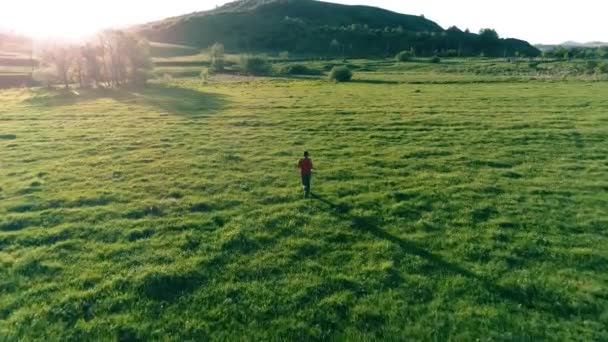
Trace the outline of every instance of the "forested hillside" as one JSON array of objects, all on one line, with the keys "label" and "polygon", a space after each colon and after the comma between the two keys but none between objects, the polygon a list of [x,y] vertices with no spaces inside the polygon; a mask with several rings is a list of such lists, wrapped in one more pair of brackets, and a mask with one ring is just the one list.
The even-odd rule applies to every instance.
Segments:
[{"label": "forested hillside", "polygon": [[210,11],[194,13],[140,26],[135,29],[153,41],[206,47],[220,41],[231,51],[261,52],[286,51],[302,54],[356,57],[391,55],[403,50],[410,50],[418,56],[440,55],[445,56],[511,56],[515,55],[538,56],[540,51],[523,40],[511,39],[500,39],[494,30],[488,29],[476,34],[453,27],[445,30],[436,23],[421,16],[406,15],[368,6],[350,6],[311,0],[240,0]]}]

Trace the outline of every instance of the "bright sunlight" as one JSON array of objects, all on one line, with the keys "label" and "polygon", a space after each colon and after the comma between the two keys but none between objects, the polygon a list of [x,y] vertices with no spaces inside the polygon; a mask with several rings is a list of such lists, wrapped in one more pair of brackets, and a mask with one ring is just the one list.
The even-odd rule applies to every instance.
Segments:
[{"label": "bright sunlight", "polygon": [[[491,27],[497,30],[502,36],[522,38],[535,43],[559,43],[569,40],[605,40],[607,32],[602,15],[606,12],[606,5],[599,1],[587,0],[579,0],[576,4],[565,2],[512,0],[507,2],[490,2],[479,0],[466,0],[458,2],[443,0],[429,0],[424,2],[412,0],[377,0],[373,1],[355,0],[335,0],[331,2],[350,4],[370,4],[403,13],[424,14],[446,28],[453,25],[476,32],[485,27]],[[0,30],[8,29],[39,38],[57,38],[72,39],[85,37],[107,27],[123,27],[147,22],[198,11],[208,10],[228,2],[227,0],[183,0],[142,2],[138,1],[105,0],[101,6],[96,2],[72,0],[21,0],[19,1],[4,1],[0,8]],[[542,16],[542,25],[539,26],[539,20]]]},{"label": "bright sunlight", "polygon": [[0,0],[0,325],[0,342],[7,341],[508,341],[608,341],[608,28],[603,1],[454,0]]},{"label": "bright sunlight", "polygon": [[7,4],[3,4],[0,13],[0,29],[9,29],[36,38],[49,38],[69,40],[79,40],[94,34],[102,29],[109,28],[125,27],[133,24],[162,19],[168,16],[175,15],[211,8],[215,5],[210,1],[200,1],[196,3],[191,1],[179,2],[171,7],[154,5],[147,8],[141,2],[112,0],[104,1],[103,6],[92,5],[89,1],[65,0],[50,1],[26,0],[24,1],[12,1]]}]

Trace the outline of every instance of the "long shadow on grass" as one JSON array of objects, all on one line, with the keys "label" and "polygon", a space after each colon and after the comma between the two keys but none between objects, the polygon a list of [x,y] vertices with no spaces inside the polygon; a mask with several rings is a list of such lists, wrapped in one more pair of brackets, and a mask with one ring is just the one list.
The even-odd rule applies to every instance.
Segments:
[{"label": "long shadow on grass", "polygon": [[[564,317],[568,317],[572,314],[578,312],[576,307],[554,301],[550,296],[543,296],[542,293],[537,293],[538,289],[531,290],[522,288],[502,286],[455,263],[446,260],[440,256],[433,253],[421,247],[417,243],[399,237],[384,230],[380,227],[381,223],[377,217],[363,217],[350,214],[351,210],[348,205],[334,203],[314,193],[312,197],[328,206],[333,214],[345,221],[349,221],[352,228],[369,233],[379,239],[386,240],[399,246],[403,252],[421,257],[439,269],[471,279],[480,283],[490,292],[505,300],[531,309],[540,310],[555,315],[560,315]],[[586,312],[590,315],[596,314],[593,312]]]},{"label": "long shadow on grass", "polygon": [[403,82],[391,80],[387,80],[369,79],[355,79],[350,81],[353,83],[372,84],[377,84],[382,85],[382,84],[386,85],[387,84],[392,85],[399,84],[403,83]]},{"label": "long shadow on grass", "polygon": [[322,79],[325,75],[321,73],[317,73],[319,74],[299,75],[281,75],[280,77],[285,79],[302,80],[315,80]]},{"label": "long shadow on grass", "polygon": [[41,107],[52,107],[71,106],[102,99],[109,99],[129,105],[138,105],[175,114],[191,117],[205,116],[205,114],[224,108],[229,102],[225,95],[203,92],[193,89],[161,85],[153,85],[143,88],[97,89],[87,89],[75,91],[57,90],[39,90],[34,92],[34,96],[24,101],[26,104]]}]

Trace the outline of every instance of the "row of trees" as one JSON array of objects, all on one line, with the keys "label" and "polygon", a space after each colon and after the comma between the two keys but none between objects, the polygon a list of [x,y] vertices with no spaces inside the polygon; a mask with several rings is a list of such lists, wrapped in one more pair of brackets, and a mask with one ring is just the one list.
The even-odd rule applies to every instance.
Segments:
[{"label": "row of trees", "polygon": [[543,52],[543,56],[548,58],[571,59],[608,59],[608,46],[596,47],[570,47],[558,46],[554,48]]},{"label": "row of trees", "polygon": [[431,56],[438,55],[447,57],[468,56],[477,56],[481,55],[494,57],[515,56],[522,55],[534,57],[540,55],[538,50],[525,42],[513,39],[501,39],[496,31],[492,29],[483,29],[476,35],[467,30],[463,31],[456,27],[452,27],[442,32],[412,32],[399,29],[363,29],[355,31],[324,27],[321,34],[330,34],[334,37],[330,44],[329,53],[336,55],[361,55],[365,56],[370,54],[390,56],[399,51],[410,50],[417,56]]},{"label": "row of trees", "polygon": [[92,87],[117,87],[128,84],[139,85],[145,85],[153,65],[150,54],[149,42],[130,33],[118,30],[109,30],[101,33],[94,39],[83,45],[50,44],[41,48],[38,57],[41,67],[33,73],[33,79],[50,87],[55,84],[60,84],[67,88],[73,83],[77,83],[81,87],[85,88]]}]

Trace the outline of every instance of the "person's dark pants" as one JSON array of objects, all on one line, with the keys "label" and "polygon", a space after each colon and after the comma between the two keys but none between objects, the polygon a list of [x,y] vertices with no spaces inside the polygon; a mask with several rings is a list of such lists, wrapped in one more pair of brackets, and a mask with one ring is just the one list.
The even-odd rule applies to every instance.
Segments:
[{"label": "person's dark pants", "polygon": [[304,193],[307,198],[310,194],[311,190],[311,174],[302,174],[302,184],[304,189]]}]

